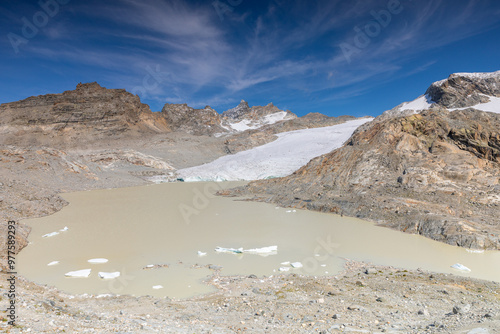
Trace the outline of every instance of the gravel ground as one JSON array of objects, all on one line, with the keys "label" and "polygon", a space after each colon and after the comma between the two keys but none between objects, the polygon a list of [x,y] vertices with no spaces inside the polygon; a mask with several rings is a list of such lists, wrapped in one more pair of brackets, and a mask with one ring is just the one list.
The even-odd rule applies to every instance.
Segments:
[{"label": "gravel ground", "polygon": [[[9,333],[234,333],[468,333],[500,333],[500,284],[419,270],[412,271],[348,261],[344,273],[331,277],[310,277],[293,274],[266,277],[246,276],[220,276],[216,273],[206,282],[219,288],[214,293],[185,300],[149,297],[69,295],[51,287],[41,286],[19,277],[16,284],[18,318],[15,327],[8,326],[4,315],[1,323],[1,331]],[[6,309],[7,291],[5,284],[0,290],[3,308]],[[1,282],[7,282],[4,274]]]}]

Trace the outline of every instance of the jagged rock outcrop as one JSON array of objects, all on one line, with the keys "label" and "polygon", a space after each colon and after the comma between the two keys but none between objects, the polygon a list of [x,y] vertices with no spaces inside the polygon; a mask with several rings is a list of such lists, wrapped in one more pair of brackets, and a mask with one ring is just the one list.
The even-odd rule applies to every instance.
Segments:
[{"label": "jagged rock outcrop", "polygon": [[162,115],[165,119],[172,129],[185,132],[196,135],[213,135],[217,133],[224,133],[229,131],[221,126],[221,117],[216,111],[209,106],[207,106],[203,109],[195,109],[185,104],[172,104],[166,103],[161,112]]},{"label": "jagged rock outcrop", "polygon": [[251,109],[248,104],[245,100],[241,100],[240,104],[237,106],[233,108],[227,110],[222,113],[222,116],[233,120],[239,120],[243,118],[243,117],[251,112]]},{"label": "jagged rock outcrop", "polygon": [[283,119],[293,119],[298,117],[289,111],[283,111],[276,107],[272,102],[265,106],[254,106],[250,108],[246,101],[242,100],[238,106],[234,108],[227,110],[222,113],[222,117],[230,121],[254,120],[255,121],[260,120],[265,117],[272,114],[280,113],[284,113]]},{"label": "jagged rock outcrop", "polygon": [[500,97],[500,71],[491,73],[459,73],[450,75],[447,79],[433,83],[428,89],[426,93],[435,103],[447,108],[457,108],[470,107],[480,103],[490,102],[488,96]]},{"label": "jagged rock outcrop", "polygon": [[[253,195],[256,200],[267,201],[286,206],[343,214],[372,220],[379,224],[410,233],[420,234],[439,241],[468,248],[491,249],[500,249],[500,219],[498,212],[500,205],[500,114],[472,109],[450,111],[440,106],[408,115],[381,116],[357,129],[346,145],[330,153],[314,159],[288,177],[252,182],[247,186],[233,190],[230,194]],[[471,95],[469,88],[458,88],[454,91]],[[478,82],[477,86],[483,89],[486,85]],[[490,82],[490,76],[485,81]]]},{"label": "jagged rock outcrop", "polygon": [[195,109],[185,104],[171,104],[167,103],[162,110],[162,114],[173,130],[182,131],[195,135],[200,135],[217,136],[230,135],[254,129],[260,129],[264,126],[273,124],[277,124],[298,118],[297,116],[289,111],[282,111],[271,103],[266,106],[256,106],[250,107],[246,101],[242,100],[238,106],[219,114],[208,105],[203,109]]},{"label": "jagged rock outcrop", "polygon": [[0,126],[2,132],[14,132],[18,135],[34,133],[49,134],[53,136],[69,136],[79,134],[86,136],[116,136],[124,132],[132,131],[141,132],[163,132],[168,130],[168,125],[164,119],[153,113],[147,105],[142,103],[139,97],[127,92],[123,89],[107,89],[94,82],[92,83],[78,84],[75,90],[67,91],[60,94],[51,94],[36,96],[19,101],[0,105]]}]

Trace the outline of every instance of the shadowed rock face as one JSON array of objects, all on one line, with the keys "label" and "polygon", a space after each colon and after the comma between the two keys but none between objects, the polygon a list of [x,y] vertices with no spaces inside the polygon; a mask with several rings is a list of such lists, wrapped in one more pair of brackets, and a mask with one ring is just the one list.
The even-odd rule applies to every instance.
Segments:
[{"label": "shadowed rock face", "polygon": [[460,108],[469,107],[481,103],[489,102],[489,98],[483,95],[500,97],[500,71],[483,75],[457,74],[450,75],[448,79],[434,83],[430,86],[426,93],[430,96],[433,101],[447,108]]},{"label": "shadowed rock face", "polygon": [[441,110],[387,120],[376,120],[360,128],[345,146],[330,153],[314,159],[290,176],[277,179],[252,182],[249,186],[237,189],[234,193],[256,195],[259,200],[271,201],[280,205],[339,213],[373,220],[383,225],[407,232],[419,234],[454,245],[473,248],[500,249],[500,218],[498,214],[500,203],[500,115],[470,110],[451,112]]},{"label": "shadowed rock face", "polygon": [[216,133],[220,133],[229,132],[221,126],[221,117],[215,110],[208,106],[203,109],[195,109],[185,104],[170,104],[166,103],[161,112],[161,113],[171,128],[179,131],[183,131],[195,135],[213,135]]},{"label": "shadowed rock face", "polygon": [[251,112],[251,109],[248,104],[245,100],[241,100],[240,104],[237,106],[228,110],[224,111],[221,116],[234,120],[239,120],[243,119],[243,117]]},{"label": "shadowed rock face", "polygon": [[[250,108],[246,101],[242,100],[238,106],[223,112],[222,117],[228,121],[256,120],[262,119],[264,117],[271,114],[277,113],[282,111],[272,103],[265,106],[254,106]],[[286,111],[286,119],[294,119],[298,117],[290,111]]]},{"label": "shadowed rock face", "polygon": [[66,135],[73,130],[79,130],[84,131],[88,134],[107,135],[113,136],[127,131],[152,132],[160,132],[167,131],[168,127],[165,120],[152,112],[147,105],[141,103],[139,97],[120,89],[107,89],[95,83],[78,84],[75,90],[66,91],[61,94],[51,94],[32,97],[16,102],[1,104],[0,109],[0,125],[6,130],[34,132],[35,131],[49,133],[53,135]]}]

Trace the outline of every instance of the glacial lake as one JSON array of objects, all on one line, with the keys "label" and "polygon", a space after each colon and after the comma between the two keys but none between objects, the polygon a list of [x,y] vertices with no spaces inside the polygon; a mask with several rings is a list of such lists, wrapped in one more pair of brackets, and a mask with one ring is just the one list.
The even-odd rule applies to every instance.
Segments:
[{"label": "glacial lake", "polygon": [[[89,191],[61,194],[70,204],[54,215],[23,221],[33,228],[29,238],[30,244],[18,256],[18,272],[34,282],[53,286],[72,294],[119,294],[163,296],[184,298],[213,291],[213,287],[202,282],[214,272],[208,265],[222,266],[221,275],[271,275],[295,273],[311,275],[334,275],[342,270],[344,258],[409,269],[421,269],[491,280],[500,281],[500,251],[473,253],[465,249],[436,242],[426,238],[390,230],[359,219],[289,208],[279,208],[272,204],[244,201],[240,199],[212,196],[215,191],[244,184],[236,182],[209,183],[201,182],[186,183],[178,182],[137,187]],[[91,269],[89,277],[65,277],[66,272]],[[99,272],[119,272],[120,276],[113,279],[99,278]],[[243,249],[242,253],[227,253],[214,251],[218,247]],[[265,251],[267,246],[277,246],[277,252],[258,254],[247,250]],[[458,262],[471,270],[467,273],[450,267]],[[107,258],[107,263],[89,263],[88,259]]]}]

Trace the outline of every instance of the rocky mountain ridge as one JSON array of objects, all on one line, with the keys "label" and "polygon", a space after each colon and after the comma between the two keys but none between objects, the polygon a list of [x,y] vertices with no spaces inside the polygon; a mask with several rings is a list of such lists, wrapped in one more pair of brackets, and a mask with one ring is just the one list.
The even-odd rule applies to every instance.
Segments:
[{"label": "rocky mountain ridge", "polygon": [[[410,233],[420,234],[433,239],[467,248],[488,249],[500,249],[500,220],[497,213],[500,203],[500,113],[486,112],[472,108],[447,110],[442,101],[451,101],[451,97],[456,97],[454,107],[483,101],[469,98],[485,93],[497,95],[498,72],[490,75],[476,76],[452,75],[449,79],[431,85],[428,92],[443,87],[433,96],[441,98],[429,108],[409,110],[408,114],[395,112],[384,113],[373,121],[360,127],[344,146],[328,154],[316,158],[288,177],[253,182],[245,187],[236,189],[226,194],[251,195],[256,200],[272,202],[282,206],[302,208],[348,215],[372,220],[381,225]],[[459,94],[468,94],[462,98]]]},{"label": "rocky mountain ridge", "polygon": [[153,132],[157,133],[168,131],[168,125],[166,121],[150,110],[148,106],[140,102],[139,97],[127,92],[123,89],[107,89],[94,82],[92,83],[78,84],[75,90],[68,91],[58,94],[50,94],[31,97],[15,102],[0,105],[0,125],[4,131],[9,127],[22,133],[30,131],[35,132],[57,134],[66,134],[72,130],[75,132],[93,129],[94,134],[99,133],[105,136],[116,136],[128,131],[147,132]]},{"label": "rocky mountain ridge", "polygon": [[[0,105],[0,131],[3,143],[15,145],[22,143],[28,145],[51,145],[60,141],[77,144],[82,141],[89,141],[159,134],[176,131],[198,136],[226,137],[247,131],[275,125],[279,128],[291,130],[301,128],[330,125],[338,121],[325,116],[320,121],[316,120],[311,122],[309,118],[299,118],[291,112],[281,110],[271,103],[265,106],[250,106],[243,99],[239,105],[220,114],[208,105],[202,109],[196,109],[184,104],[174,104],[166,103],[159,113],[152,112],[148,105],[141,103],[140,98],[122,89],[108,89],[93,81],[92,83],[79,83],[75,90],[69,90],[59,94],[50,94],[30,97],[23,100]],[[285,128],[279,124],[297,119]]]}]

